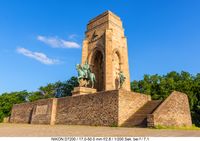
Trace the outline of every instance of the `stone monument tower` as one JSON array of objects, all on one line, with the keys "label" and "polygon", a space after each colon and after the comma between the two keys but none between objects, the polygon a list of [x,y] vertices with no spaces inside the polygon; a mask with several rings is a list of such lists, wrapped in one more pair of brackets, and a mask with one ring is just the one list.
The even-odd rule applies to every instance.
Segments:
[{"label": "stone monument tower", "polygon": [[95,88],[99,91],[113,90],[119,88],[119,72],[122,71],[126,78],[124,83],[121,88],[130,91],[130,84],[129,67],[128,62],[127,41],[124,32],[121,19],[116,15],[109,11],[107,11],[88,22],[87,26],[87,30],[85,33],[85,38],[83,42],[82,55],[82,64],[84,64],[87,60],[89,64],[92,71],[95,74],[96,78]]}]

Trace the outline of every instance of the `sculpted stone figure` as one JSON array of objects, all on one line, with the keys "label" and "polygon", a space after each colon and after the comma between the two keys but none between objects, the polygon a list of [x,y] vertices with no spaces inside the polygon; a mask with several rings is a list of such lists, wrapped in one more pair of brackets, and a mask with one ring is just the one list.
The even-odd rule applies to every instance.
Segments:
[{"label": "sculpted stone figure", "polygon": [[120,88],[122,88],[122,86],[126,78],[121,70],[119,74],[120,82]]},{"label": "sculpted stone figure", "polygon": [[88,62],[86,60],[85,64],[81,65],[82,64],[77,64],[76,67],[76,69],[78,73],[78,78],[79,86],[88,87],[88,86],[91,82],[91,86],[93,89],[94,85],[95,81],[96,81],[94,73],[91,72]]}]

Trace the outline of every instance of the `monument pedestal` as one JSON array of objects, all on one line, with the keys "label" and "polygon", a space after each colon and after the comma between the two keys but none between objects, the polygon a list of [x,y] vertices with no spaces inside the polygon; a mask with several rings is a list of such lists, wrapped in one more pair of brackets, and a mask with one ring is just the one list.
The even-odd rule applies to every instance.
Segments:
[{"label": "monument pedestal", "polygon": [[72,96],[75,96],[89,94],[96,93],[97,92],[96,89],[92,88],[84,87],[75,87],[73,91],[72,92]]}]

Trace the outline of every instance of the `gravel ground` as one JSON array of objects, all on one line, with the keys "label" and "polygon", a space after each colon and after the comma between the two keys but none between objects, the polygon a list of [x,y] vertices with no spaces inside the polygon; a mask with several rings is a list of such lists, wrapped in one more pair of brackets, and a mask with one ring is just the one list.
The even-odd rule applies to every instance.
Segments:
[{"label": "gravel ground", "polygon": [[114,127],[103,127],[89,126],[69,125],[52,125],[54,126],[46,125],[39,125],[21,124],[17,124],[1,123],[0,126],[0,136],[3,137],[11,137],[15,136],[19,137],[45,137],[49,136],[53,137],[58,136],[138,136],[136,137],[140,136],[167,137],[176,137],[174,136],[181,137],[187,137],[185,136],[196,137],[196,136],[200,137],[200,130],[179,130],[159,129],[138,128],[134,128]]}]

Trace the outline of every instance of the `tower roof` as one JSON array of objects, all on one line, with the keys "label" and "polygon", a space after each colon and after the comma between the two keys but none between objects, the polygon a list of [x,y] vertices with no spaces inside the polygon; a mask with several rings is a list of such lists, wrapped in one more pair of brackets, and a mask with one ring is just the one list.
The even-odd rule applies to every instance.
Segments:
[{"label": "tower roof", "polygon": [[107,16],[107,18],[110,14],[111,15],[117,19],[120,20],[120,17],[115,14],[109,10],[106,11],[101,14],[90,20],[88,24],[93,23],[93,22],[98,20],[102,18]]}]

